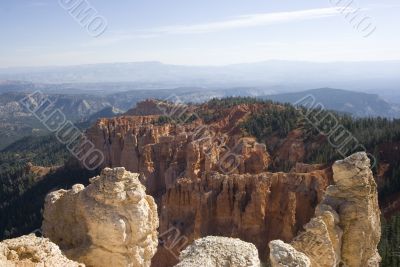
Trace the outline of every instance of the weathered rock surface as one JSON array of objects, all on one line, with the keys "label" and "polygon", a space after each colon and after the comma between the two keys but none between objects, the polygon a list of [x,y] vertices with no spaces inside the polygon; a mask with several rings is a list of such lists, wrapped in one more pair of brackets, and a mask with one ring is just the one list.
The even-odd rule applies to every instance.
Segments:
[{"label": "weathered rock surface", "polygon": [[[103,167],[116,167],[123,166],[129,171],[139,173],[146,177],[144,183],[149,194],[159,200],[169,187],[173,186],[176,180],[181,177],[192,178],[200,178],[203,172],[218,171],[240,173],[260,173],[266,171],[270,163],[270,158],[265,146],[256,142],[254,138],[242,138],[242,132],[239,125],[243,119],[251,114],[255,107],[250,105],[240,105],[228,110],[224,110],[225,114],[221,119],[205,125],[200,118],[193,115],[197,119],[183,123],[185,117],[180,115],[192,112],[193,106],[185,107],[177,106],[154,100],[149,100],[137,104],[137,107],[127,112],[125,116],[109,119],[101,119],[87,131],[87,137],[105,156]],[[159,123],[160,116],[171,118],[177,123]],[[232,167],[230,161],[233,160]]]},{"label": "weathered rock surface", "polygon": [[91,179],[91,184],[86,188],[82,185],[75,185],[70,191],[62,190],[51,193],[46,198],[44,214],[43,231],[44,235],[60,246],[60,247],[69,258],[82,262],[89,266],[104,267],[112,266],[121,267],[130,266],[135,267],[150,266],[151,259],[156,251],[158,242],[157,235],[158,222],[157,209],[153,197],[146,195],[144,186],[140,183],[138,174],[127,172],[124,168],[106,169],[102,171],[100,176]]},{"label": "weathered rock surface", "polygon": [[32,233],[31,235],[24,236],[17,238],[4,241],[0,243],[0,266],[5,267],[83,267],[86,265],[67,259],[62,253],[58,246],[53,243],[48,239],[35,237]]},{"label": "weathered rock surface", "polygon": [[[123,166],[129,171],[139,173],[146,178],[144,182],[148,193],[158,199],[166,192],[167,188],[173,186],[176,180],[181,177],[194,178],[200,178],[203,172],[216,171],[223,171],[239,173],[260,173],[267,170],[270,159],[265,146],[256,142],[254,138],[234,138],[230,136],[195,123],[182,126],[169,124],[159,125],[153,124],[157,117],[151,116],[142,117],[136,116],[100,120],[97,125],[88,130],[88,137],[98,149],[102,151],[105,157],[104,167],[114,167]],[[229,166],[232,159],[234,167]],[[232,145],[227,149],[228,143]]]},{"label": "weathered rock surface", "polygon": [[271,265],[277,267],[310,267],[311,263],[310,259],[304,254],[299,252],[290,245],[285,243],[280,240],[274,240],[269,243],[270,253],[270,257]]},{"label": "weathered rock surface", "polygon": [[[363,151],[337,162],[333,166],[333,177],[335,184],[328,187],[323,200],[316,209],[315,217],[304,227],[305,231],[296,236],[291,243],[294,249],[307,255],[311,262],[311,266],[337,266],[341,264],[350,267],[379,266],[380,258],[377,249],[381,234],[380,223],[380,211],[378,205],[377,187],[371,171],[369,158]],[[271,259],[276,258],[271,253]]]},{"label": "weathered rock surface", "polygon": [[256,247],[252,244],[244,242],[238,239],[223,237],[208,236],[197,240],[183,251],[181,253],[180,258],[181,262],[175,266],[178,267],[197,267],[201,266],[208,267],[259,267],[260,263]]},{"label": "weathered rock surface", "polygon": [[[160,219],[160,232],[164,233],[173,228],[179,229],[180,234],[188,239],[187,243],[202,237],[210,235],[236,237],[248,242],[255,244],[258,249],[262,259],[266,259],[269,251],[267,245],[269,241],[279,238],[288,241],[292,240],[302,226],[312,218],[316,205],[322,200],[325,189],[329,181],[329,172],[321,170],[306,174],[284,173],[238,174],[225,175],[217,173],[211,173],[198,180],[186,179],[179,179],[174,187],[168,190],[162,199],[163,206]],[[167,234],[166,240],[162,239],[166,248],[173,249],[169,243],[173,243],[174,239],[170,242]],[[163,252],[161,247],[154,260],[164,256],[158,254]],[[186,244],[179,244],[174,247],[179,249]],[[178,256],[179,251],[175,251]]]}]

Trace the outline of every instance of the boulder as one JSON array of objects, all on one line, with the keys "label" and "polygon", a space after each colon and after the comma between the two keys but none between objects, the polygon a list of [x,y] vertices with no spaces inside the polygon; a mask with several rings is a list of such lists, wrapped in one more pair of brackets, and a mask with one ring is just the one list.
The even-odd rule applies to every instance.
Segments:
[{"label": "boulder", "polygon": [[200,266],[209,267],[259,267],[260,263],[256,247],[252,244],[244,242],[239,239],[223,237],[208,236],[204,238],[196,240],[192,245],[188,246],[185,250],[181,252],[180,259],[181,261],[174,267],[196,267]]}]

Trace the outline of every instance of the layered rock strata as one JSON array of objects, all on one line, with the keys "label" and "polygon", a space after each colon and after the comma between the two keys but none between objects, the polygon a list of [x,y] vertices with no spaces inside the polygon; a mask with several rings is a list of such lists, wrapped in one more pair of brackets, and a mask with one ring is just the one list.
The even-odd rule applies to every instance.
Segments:
[{"label": "layered rock strata", "polygon": [[36,237],[36,236],[32,234],[27,236],[23,236],[18,238],[6,240],[0,243],[0,266],[5,267],[84,267],[85,265],[70,260],[64,256],[58,246],[48,239]]},{"label": "layered rock strata", "polygon": [[91,184],[85,189],[83,185],[76,185],[70,190],[61,190],[48,194],[45,203],[43,229],[44,236],[49,238],[60,247],[69,258],[82,262],[89,266],[104,267],[108,266],[123,267],[128,266],[137,267],[150,266],[151,259],[156,251],[158,243],[157,232],[158,224],[157,207],[152,197],[146,195],[144,186],[140,183],[138,174],[127,172],[124,168],[106,169],[102,171],[101,175],[91,179]]},{"label": "layered rock strata", "polygon": [[[370,167],[370,162],[365,152],[360,152],[333,164],[333,173],[334,185],[328,187],[323,200],[316,209],[315,217],[304,226],[304,230],[291,242],[292,248],[308,256],[312,266],[346,266],[350,267],[379,266],[380,258],[377,249],[381,234],[380,223],[380,212],[378,204],[377,188]],[[279,248],[278,246],[270,256],[273,266],[283,266],[275,263],[280,261],[278,250],[286,251],[288,244]]]}]

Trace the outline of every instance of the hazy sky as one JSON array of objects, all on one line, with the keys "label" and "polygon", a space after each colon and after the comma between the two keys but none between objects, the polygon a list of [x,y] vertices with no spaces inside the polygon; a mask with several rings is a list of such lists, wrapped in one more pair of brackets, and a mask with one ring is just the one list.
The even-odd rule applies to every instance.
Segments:
[{"label": "hazy sky", "polygon": [[[160,61],[165,63],[199,65],[217,65],[273,59],[321,61],[344,61],[400,59],[400,2],[396,0],[361,0],[357,1],[345,0],[204,0],[89,0],[1,0],[0,5],[0,67],[26,66],[63,65],[108,62],[150,61]],[[59,2],[89,2],[107,21],[108,26],[103,34],[96,38],[91,36]],[[352,16],[340,11],[338,7],[348,6],[347,12],[352,10],[358,14],[357,18],[351,21]],[[369,37],[365,38],[366,32],[361,30],[370,25],[369,30],[376,29]]]}]

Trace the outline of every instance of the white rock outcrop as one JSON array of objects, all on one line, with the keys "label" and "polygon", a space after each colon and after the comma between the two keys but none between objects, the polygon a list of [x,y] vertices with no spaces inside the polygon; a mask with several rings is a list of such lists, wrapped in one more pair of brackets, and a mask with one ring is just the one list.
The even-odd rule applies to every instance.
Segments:
[{"label": "white rock outcrop", "polygon": [[18,238],[6,240],[0,243],[0,266],[3,267],[84,267],[85,265],[70,260],[64,256],[58,246],[50,241],[49,239],[36,237],[35,235],[31,234],[32,235],[23,236]]},{"label": "white rock outcrop", "polygon": [[271,262],[272,266],[281,267],[310,267],[311,265],[310,259],[303,253],[299,252],[290,245],[285,243],[280,240],[274,240],[269,243],[270,252],[272,256],[271,257]]},{"label": "white rock outcrop", "polygon": [[[272,266],[293,266],[275,264],[280,260],[279,251],[289,251],[293,254],[300,252],[305,254],[309,259],[312,267],[330,267],[335,266],[358,267],[378,267],[381,259],[377,249],[381,234],[380,217],[377,189],[370,166],[370,161],[366,153],[360,152],[333,164],[333,173],[334,185],[328,187],[323,200],[316,208],[315,216],[309,223],[304,226],[304,231],[294,238],[290,245],[286,244],[276,247],[270,254]],[[276,241],[271,241],[270,247],[274,245]]]},{"label": "white rock outcrop", "polygon": [[68,258],[84,263],[89,266],[104,267],[127,267],[143,267],[150,266],[151,260],[155,253],[158,245],[157,230],[159,224],[156,205],[153,198],[145,194],[145,187],[139,182],[139,174],[131,173],[122,168],[111,169],[107,168],[102,171],[100,176],[95,177],[90,180],[90,185],[86,188],[82,185],[75,185],[70,191],[62,190],[50,193],[46,198],[44,213],[43,234],[59,245]]},{"label": "white rock outcrop", "polygon": [[198,266],[207,267],[259,267],[260,263],[257,249],[253,244],[242,241],[240,239],[223,237],[208,236],[194,241],[194,243],[187,247],[185,250],[181,252],[180,258],[181,262],[175,266],[178,267],[200,267]]}]

